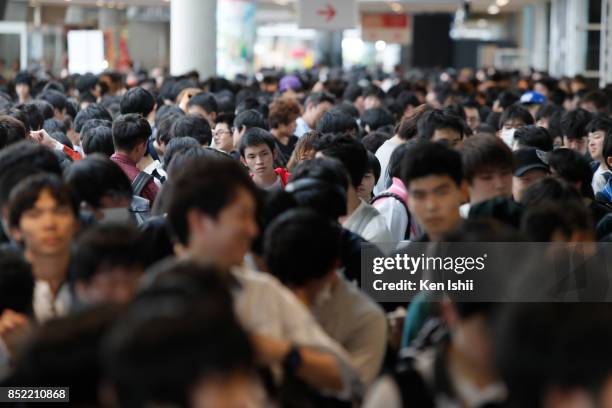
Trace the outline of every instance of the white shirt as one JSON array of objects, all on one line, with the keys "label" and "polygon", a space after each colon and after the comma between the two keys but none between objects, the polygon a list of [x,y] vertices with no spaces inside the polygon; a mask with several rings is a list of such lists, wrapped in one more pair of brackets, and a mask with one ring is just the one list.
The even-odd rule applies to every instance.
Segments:
[{"label": "white shirt", "polygon": [[361,203],[357,208],[343,223],[343,227],[359,235],[369,242],[376,243],[387,243],[394,242],[390,232],[387,227],[385,220],[375,208],[364,201],[360,199]]},{"label": "white shirt", "polygon": [[399,144],[394,143],[392,139],[388,139],[378,149],[375,154],[380,163],[381,169],[381,174],[378,181],[373,190],[375,195],[382,193],[383,191],[387,189],[387,182],[390,183],[391,179],[387,173],[387,170],[389,163],[391,155],[395,149]]},{"label": "white shirt", "polygon": [[47,281],[41,280],[36,280],[34,289],[33,304],[35,316],[38,322],[43,322],[55,317],[65,316],[69,313],[72,302],[72,296],[70,288],[67,283],[62,284],[54,299],[50,286]]},{"label": "white shirt", "polygon": [[399,242],[406,239],[406,233],[408,226],[408,216],[406,212],[406,207],[396,199],[391,197],[389,198],[377,200],[373,205],[385,220],[386,225],[394,242]]},{"label": "white shirt", "polygon": [[314,129],[311,129],[309,125],[306,123],[302,117],[298,117],[296,121],[296,129],[294,133],[294,135],[300,138],[306,133],[311,131]]},{"label": "white shirt", "polygon": [[610,172],[606,167],[600,164],[599,166],[593,175],[592,182],[592,186],[594,194],[596,194],[601,191],[605,187],[606,181],[605,174]]},{"label": "white shirt", "polygon": [[345,399],[362,395],[362,384],[349,356],[343,348],[322,329],[308,309],[294,296],[292,292],[272,276],[266,273],[255,272],[244,268],[235,268],[231,271],[241,286],[234,294],[234,307],[239,320],[245,329],[249,332],[258,333],[287,340],[301,346],[309,346],[329,353],[335,357],[341,368],[341,375],[343,379],[344,389],[338,396]]},{"label": "white shirt", "polygon": [[[152,176],[154,171],[157,171],[157,174],[165,179],[167,178],[167,176],[166,172],[163,168],[163,164],[159,161],[155,160],[142,170],[145,174],[146,173]],[[153,177],[154,181],[156,185],[160,188],[162,187],[162,183],[157,177]]]},{"label": "white shirt", "polygon": [[460,206],[459,209],[460,216],[464,219],[468,219],[469,215],[470,207],[471,209],[471,204],[469,203],[465,203]]}]

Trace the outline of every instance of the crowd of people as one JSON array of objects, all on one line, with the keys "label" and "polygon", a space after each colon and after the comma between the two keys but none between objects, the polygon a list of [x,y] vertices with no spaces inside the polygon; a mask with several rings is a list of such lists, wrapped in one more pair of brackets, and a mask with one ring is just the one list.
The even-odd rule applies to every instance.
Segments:
[{"label": "crowd of people", "polygon": [[602,252],[612,236],[612,88],[596,89],[584,77],[553,78],[541,72],[424,72],[414,77],[386,76],[359,70],[285,74],[269,70],[249,79],[199,78],[196,72],[179,77],[141,78],[135,84],[114,71],[41,80],[24,70],[0,90],[0,387],[70,387],[70,407],[388,407],[514,407],[579,408],[612,407],[612,304],[603,302],[509,303],[459,301],[450,296],[433,302],[424,291],[408,304],[378,303],[361,290],[361,248],[370,242],[386,253],[416,242],[486,242],[598,243]]}]

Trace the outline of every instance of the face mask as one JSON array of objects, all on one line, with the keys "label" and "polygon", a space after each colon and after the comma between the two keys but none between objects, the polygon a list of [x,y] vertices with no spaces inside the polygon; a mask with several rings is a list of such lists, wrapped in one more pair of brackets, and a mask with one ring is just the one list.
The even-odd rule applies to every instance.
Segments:
[{"label": "face mask", "polygon": [[108,208],[106,209],[102,209],[101,211],[103,215],[103,222],[112,222],[123,223],[131,221],[131,217],[128,208]]},{"label": "face mask", "polygon": [[516,129],[512,128],[513,129],[502,129],[501,134],[501,139],[506,143],[508,147],[512,148],[514,140],[514,134]]}]

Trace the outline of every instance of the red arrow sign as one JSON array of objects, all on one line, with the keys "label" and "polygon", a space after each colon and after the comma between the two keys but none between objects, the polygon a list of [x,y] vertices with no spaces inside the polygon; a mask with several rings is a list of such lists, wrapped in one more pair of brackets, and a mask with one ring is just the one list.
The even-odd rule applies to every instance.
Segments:
[{"label": "red arrow sign", "polygon": [[334,18],[336,14],[336,9],[330,4],[326,4],[328,5],[324,8],[320,9],[317,11],[317,15],[326,17],[326,22],[330,21]]}]

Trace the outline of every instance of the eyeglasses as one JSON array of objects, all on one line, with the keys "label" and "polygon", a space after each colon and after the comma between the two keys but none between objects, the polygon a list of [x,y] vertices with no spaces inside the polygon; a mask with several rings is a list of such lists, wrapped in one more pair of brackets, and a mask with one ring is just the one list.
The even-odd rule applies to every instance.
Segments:
[{"label": "eyeglasses", "polygon": [[213,135],[216,136],[221,136],[227,133],[231,134],[232,132],[229,130],[224,130],[220,129],[213,132]]}]

